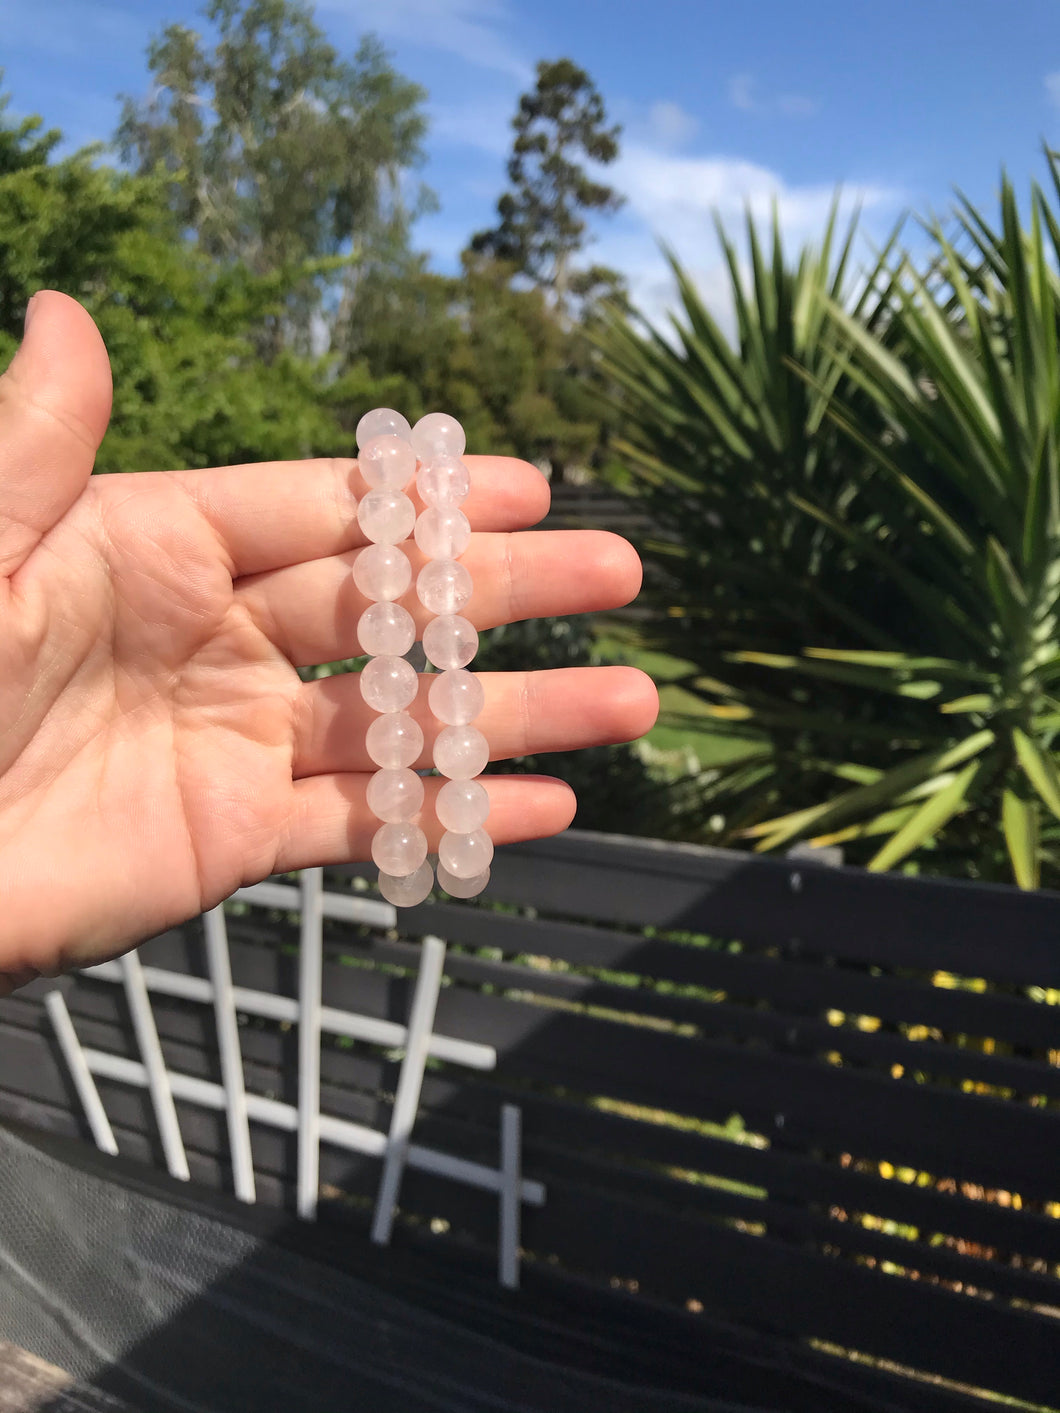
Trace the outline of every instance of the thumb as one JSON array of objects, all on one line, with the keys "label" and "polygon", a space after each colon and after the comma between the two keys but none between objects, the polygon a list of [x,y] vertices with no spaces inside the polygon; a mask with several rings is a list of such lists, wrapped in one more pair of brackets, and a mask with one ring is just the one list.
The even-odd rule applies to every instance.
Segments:
[{"label": "thumb", "polygon": [[0,576],[11,576],[84,490],[110,417],[111,383],[109,360],[104,343],[89,313],[74,300],[53,290],[35,294],[27,311],[23,342],[0,381]]}]

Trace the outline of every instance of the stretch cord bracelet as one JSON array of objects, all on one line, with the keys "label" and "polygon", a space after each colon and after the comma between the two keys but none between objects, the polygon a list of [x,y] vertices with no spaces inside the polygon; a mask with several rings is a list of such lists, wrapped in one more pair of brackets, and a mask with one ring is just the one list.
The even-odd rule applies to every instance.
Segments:
[{"label": "stretch cord bracelet", "polygon": [[[460,507],[470,488],[469,470],[460,459],[466,440],[458,421],[443,414],[430,414],[411,428],[401,413],[377,408],[359,421],[357,435],[361,472],[370,488],[358,507],[358,521],[369,544],[354,561],[354,583],[370,602],[358,624],[358,643],[371,658],[360,675],[365,703],[379,714],[366,731],[366,750],[378,769],[369,782],[366,803],[381,822],[371,842],[382,895],[395,906],[412,906],[427,897],[435,882],[424,833],[414,821],[423,806],[424,784],[412,767],[423,750],[423,731],[406,710],[417,694],[418,675],[404,657],[415,641],[415,621],[398,602],[411,583],[411,565],[400,546],[415,526],[417,544],[427,560],[417,579],[417,593],[426,610],[436,615],[424,631],[424,654],[439,671],[428,693],[428,705],[444,725],[434,745],[434,764],[448,778],[438,795],[438,817],[443,829],[437,882],[454,897],[473,897],[487,884],[494,845],[482,826],[489,809],[488,793],[473,779],[488,761],[488,743],[471,723],[485,701],[480,681],[465,669],[477,649],[478,633],[457,611],[466,605],[472,590],[470,574],[458,560],[470,540],[470,527]],[[417,488],[426,506],[418,521],[406,489],[418,462]]]},{"label": "stretch cord bracelet", "polygon": [[471,724],[483,709],[485,698],[481,680],[467,669],[478,648],[478,635],[472,624],[460,614],[474,591],[471,574],[459,560],[470,542],[471,526],[460,507],[470,490],[470,477],[460,458],[465,448],[465,434],[457,419],[436,412],[423,418],[412,431],[413,445],[420,462],[416,485],[425,506],[415,524],[415,540],[426,561],[415,583],[421,605],[435,616],[425,627],[423,637],[424,655],[438,671],[429,685],[428,706],[443,726],[434,743],[433,761],[440,774],[448,778],[436,798],[436,815],[444,830],[438,846],[438,883],[449,895],[467,899],[483,891],[489,880],[494,844],[483,826],[489,811],[489,793],[475,780],[489,760],[489,746],[484,734]]}]

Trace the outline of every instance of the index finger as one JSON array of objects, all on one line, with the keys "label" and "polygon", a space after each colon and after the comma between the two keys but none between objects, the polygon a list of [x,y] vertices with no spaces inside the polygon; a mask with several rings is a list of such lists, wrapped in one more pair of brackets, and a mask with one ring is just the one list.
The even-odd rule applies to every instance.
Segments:
[{"label": "index finger", "polygon": [[[363,545],[366,541],[356,521],[356,504],[366,489],[354,459],[332,458],[286,462],[272,462],[166,473],[183,488],[215,532],[233,578],[325,558]],[[542,473],[529,463],[511,457],[470,455],[464,458],[471,472],[471,491],[463,507],[475,531],[505,531],[529,528],[549,511],[550,489]],[[422,504],[412,482],[407,490],[419,510]]]}]

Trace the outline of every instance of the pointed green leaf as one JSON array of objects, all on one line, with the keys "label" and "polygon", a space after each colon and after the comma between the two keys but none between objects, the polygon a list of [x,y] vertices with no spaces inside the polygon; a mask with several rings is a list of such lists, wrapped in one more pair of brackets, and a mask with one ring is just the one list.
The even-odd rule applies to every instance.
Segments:
[{"label": "pointed green leaf", "polygon": [[1012,734],[1016,753],[1025,774],[1036,791],[1054,815],[1060,818],[1060,772],[1050,754],[1043,750],[1038,743],[1017,727]]},{"label": "pointed green leaf", "polygon": [[1040,816],[1037,804],[1019,797],[1013,790],[1005,789],[1002,802],[1002,825],[1014,875],[1020,888],[1035,889],[1040,885]]},{"label": "pointed green leaf", "polygon": [[944,789],[930,797],[869,862],[867,866],[870,871],[886,871],[935,836],[951,818],[966,806],[968,792],[981,767],[980,763],[974,762],[968,766]]}]

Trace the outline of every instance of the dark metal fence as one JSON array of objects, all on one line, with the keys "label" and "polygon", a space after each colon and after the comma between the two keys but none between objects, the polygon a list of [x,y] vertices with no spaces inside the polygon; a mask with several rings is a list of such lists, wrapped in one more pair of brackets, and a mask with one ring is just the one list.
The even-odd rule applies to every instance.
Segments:
[{"label": "dark metal fence", "polygon": [[[897,1409],[983,1409],[982,1390],[1039,1405],[1060,1405],[1060,896],[984,885],[950,884],[603,836],[575,835],[499,852],[489,896],[481,905],[429,903],[400,915],[400,930],[337,921],[324,923],[323,1003],[404,1024],[426,934],[449,942],[434,1031],[497,1049],[496,1069],[473,1072],[434,1057],[427,1064],[413,1136],[416,1143],[496,1167],[498,1114],[505,1104],[522,1110],[522,1174],[546,1187],[546,1201],[522,1211],[523,1262],[534,1281],[585,1292],[584,1319],[606,1321],[608,1305],[670,1311],[685,1353],[726,1329],[781,1358],[792,1386],[828,1375],[833,1388],[868,1391]],[[18,995],[0,1004],[0,1113],[61,1134],[85,1133],[79,1107],[38,998]],[[439,1262],[497,1250],[497,1197],[430,1172],[409,1170],[401,1188],[400,1242],[429,1243]],[[321,1051],[321,1112],[386,1131],[397,1085],[398,1055],[381,1047],[332,1035]],[[227,915],[235,987],[297,995],[298,919],[282,908],[238,906]],[[240,1029],[247,1093],[297,1104],[297,1024],[244,1015]],[[215,1082],[222,1072],[211,1015],[186,1000],[156,995],[153,1012],[169,1069]],[[380,1176],[378,1157],[322,1149],[320,1222],[343,1220],[366,1232]],[[133,1053],[125,998],[113,984],[78,978],[65,997],[81,1044],[120,1055]],[[232,1190],[226,1116],[178,1102],[177,1115],[193,1179]],[[158,1164],[161,1153],[147,1093],[100,1079],[99,1088],[121,1154]],[[297,1163],[293,1136],[251,1123],[259,1201],[292,1204]],[[200,921],[146,943],[143,963],[208,976]],[[357,869],[328,875],[328,889],[369,896]]]}]

